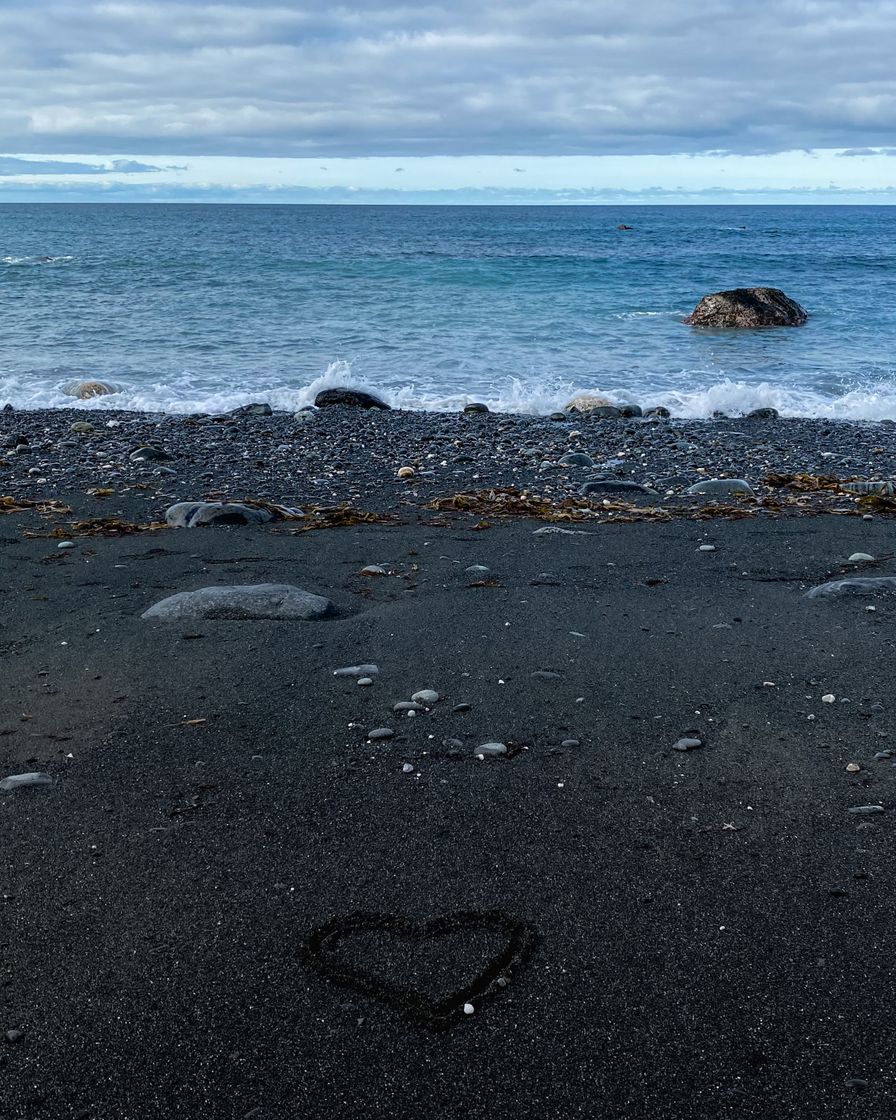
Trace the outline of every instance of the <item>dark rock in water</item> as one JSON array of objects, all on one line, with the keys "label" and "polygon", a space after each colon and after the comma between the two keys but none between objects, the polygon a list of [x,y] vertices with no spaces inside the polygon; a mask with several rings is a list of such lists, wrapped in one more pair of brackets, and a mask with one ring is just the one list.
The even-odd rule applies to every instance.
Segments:
[{"label": "dark rock in water", "polygon": [[625,404],[620,407],[620,413],[623,418],[635,418],[643,416],[643,412],[640,406],[636,404]]},{"label": "dark rock in water", "polygon": [[268,403],[252,403],[233,409],[230,414],[232,416],[269,416],[274,412]]},{"label": "dark rock in water", "polygon": [[559,464],[564,466],[593,467],[594,462],[590,455],[582,452],[570,452],[563,455],[559,460]]},{"label": "dark rock in water", "polygon": [[373,395],[363,391],[346,388],[331,388],[323,390],[317,394],[314,404],[318,407],[339,406],[356,407],[360,408],[389,410],[391,406]]},{"label": "dark rock in water", "polygon": [[469,414],[485,414],[490,412],[488,406],[480,402],[471,402],[464,406],[463,412]]},{"label": "dark rock in water", "polygon": [[599,479],[586,482],[579,488],[578,495],[585,497],[599,493],[610,493],[615,492],[633,494],[639,493],[644,494],[656,495],[657,491],[647,486],[626,480],[616,479]]},{"label": "dark rock in water", "polygon": [[180,502],[166,509],[166,521],[169,527],[178,528],[190,528],[209,525],[241,525],[262,524],[275,519],[275,514],[266,509],[243,505],[238,503],[202,502]]},{"label": "dark rock in water", "polygon": [[714,410],[711,414],[711,419],[716,420],[727,420],[730,418],[726,412],[719,410]]},{"label": "dark rock in water", "polygon": [[14,408],[12,404],[8,402],[4,404],[3,409],[4,412],[13,412]]},{"label": "dark rock in water", "polygon": [[755,409],[746,414],[746,419],[753,420],[774,420],[779,418],[779,414],[777,410],[771,407],[764,407]]},{"label": "dark rock in water", "polygon": [[66,395],[81,399],[91,399],[101,396],[114,394],[119,391],[115,386],[101,381],[83,381],[68,384],[63,390]]},{"label": "dark rock in water", "polygon": [[670,410],[664,406],[656,406],[645,411],[642,415],[646,418],[658,418],[667,419],[671,417]]},{"label": "dark rock in water", "polygon": [[622,418],[623,412],[619,407],[609,405],[605,406],[599,406],[590,410],[587,414],[590,418],[607,419],[613,419]]},{"label": "dark rock in water", "polygon": [[808,314],[804,308],[778,289],[761,287],[727,290],[702,297],[694,311],[684,321],[688,325],[721,328],[754,328],[776,326],[801,326],[808,320]]},{"label": "dark rock in water", "polygon": [[624,224],[619,224],[616,228],[620,231],[632,231],[634,227]]},{"label": "dark rock in water", "polygon": [[203,620],[313,620],[335,613],[335,606],[331,601],[291,585],[259,584],[255,585],[220,586],[203,588],[173,595],[155,604],[142,614],[143,619],[166,621]]}]

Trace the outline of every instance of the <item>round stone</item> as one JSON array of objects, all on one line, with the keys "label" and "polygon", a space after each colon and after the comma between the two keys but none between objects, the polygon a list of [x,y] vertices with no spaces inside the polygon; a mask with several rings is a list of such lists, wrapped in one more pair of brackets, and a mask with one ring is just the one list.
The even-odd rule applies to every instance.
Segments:
[{"label": "round stone", "polygon": [[477,758],[482,759],[493,757],[502,757],[507,755],[508,749],[505,744],[497,742],[488,742],[475,748],[474,753]]},{"label": "round stone", "polygon": [[416,472],[413,467],[408,466],[404,466],[398,469],[397,476],[400,479],[405,479],[414,477]]},{"label": "round stone", "polygon": [[394,736],[394,730],[386,727],[372,729],[368,734],[367,738],[372,741],[383,740],[391,738]]},{"label": "round stone", "polygon": [[436,691],[428,689],[424,689],[417,692],[412,695],[411,700],[416,703],[426,705],[432,705],[439,701],[440,697]]}]

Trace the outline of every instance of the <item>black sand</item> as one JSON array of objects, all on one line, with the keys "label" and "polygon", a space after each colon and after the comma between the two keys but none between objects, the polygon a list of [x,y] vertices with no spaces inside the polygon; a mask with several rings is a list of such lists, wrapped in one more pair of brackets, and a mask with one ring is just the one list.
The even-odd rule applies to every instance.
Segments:
[{"label": "black sand", "polygon": [[[894,791],[893,720],[895,599],[808,601],[803,594],[860,550],[881,558],[863,574],[894,573],[892,520],[834,516],[561,527],[581,532],[536,534],[543,522],[509,521],[475,532],[476,515],[424,526],[405,509],[407,523],[292,534],[291,526],[150,532],[118,539],[74,537],[74,550],[23,535],[72,518],[2,515],[0,775],[46,769],[54,787],[0,794],[0,1117],[134,1118],[544,1118],[884,1117],[892,1114],[896,1072],[892,1056]],[[360,911],[386,913],[417,923],[460,912],[509,914],[539,939],[510,981],[437,1030],[373,994],[335,985],[302,955],[313,928]],[[450,1000],[506,943],[468,918],[461,929],[414,938],[361,930],[341,944],[342,959],[379,982]],[[340,613],[317,623],[255,622],[145,623],[139,613],[167,594],[214,584],[288,582],[332,598]],[[79,516],[101,509],[140,519],[165,504],[151,490],[102,501],[60,491]],[[390,709],[417,689],[435,688],[443,699],[411,719]],[[367,661],[380,666],[371,688],[332,675],[333,669]],[[510,744],[512,758],[477,761],[473,749],[491,739]],[[689,731],[706,743],[692,752],[671,749]],[[367,743],[368,730],[394,727],[391,741]],[[360,577],[366,564],[382,564],[387,576]],[[856,816],[847,810],[872,803],[885,812]],[[17,474],[6,489],[24,494],[28,480]]]}]

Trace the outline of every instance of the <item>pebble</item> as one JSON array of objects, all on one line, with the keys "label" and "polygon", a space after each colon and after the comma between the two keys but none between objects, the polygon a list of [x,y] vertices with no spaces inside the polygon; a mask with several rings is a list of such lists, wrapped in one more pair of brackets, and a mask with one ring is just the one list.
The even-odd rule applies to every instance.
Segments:
[{"label": "pebble", "polygon": [[21,1040],[24,1036],[24,1031],[20,1029],[12,1029],[5,1031],[4,1037],[9,1044],[14,1044]]},{"label": "pebble", "polygon": [[714,552],[716,549],[714,545],[706,544],[699,546],[698,551],[705,552]]},{"label": "pebble", "polygon": [[539,670],[530,673],[530,677],[538,679],[549,680],[556,680],[561,679],[561,673]]},{"label": "pebble", "polygon": [[559,460],[559,464],[565,466],[594,467],[594,462],[590,455],[580,452],[570,452],[563,455]]},{"label": "pebble", "polygon": [[850,762],[846,767],[846,771],[851,773],[855,773],[860,772],[861,766],[854,762]]},{"label": "pebble", "polygon": [[700,481],[691,486],[684,492],[688,495],[723,495],[742,494],[752,497],[756,496],[752,488],[744,479],[722,479],[714,478]]},{"label": "pebble", "polygon": [[409,466],[403,466],[397,470],[397,477],[400,479],[411,478],[415,476],[415,469]]},{"label": "pebble", "polygon": [[367,736],[368,740],[372,740],[372,741],[389,739],[393,737],[395,733],[393,729],[384,727],[371,730]]},{"label": "pebble", "polygon": [[52,776],[44,772],[28,772],[20,774],[11,775],[0,781],[0,791],[8,792],[21,788],[52,785],[53,781]]},{"label": "pebble", "polygon": [[440,697],[439,693],[433,690],[425,689],[412,694],[411,701],[425,705],[432,705],[439,701]]},{"label": "pebble", "polygon": [[414,769],[413,765],[409,763],[404,763],[402,767],[402,771],[406,774],[408,773],[412,773]]},{"label": "pebble", "polygon": [[374,682],[372,677],[362,677],[357,680],[357,685],[363,687],[372,686]]},{"label": "pebble", "polygon": [[465,573],[469,575],[483,575],[489,573],[490,569],[486,566],[478,564],[468,566],[465,570]]},{"label": "pebble", "polygon": [[822,695],[821,702],[831,704],[835,702],[835,695],[830,693]]},{"label": "pebble", "polygon": [[678,751],[688,751],[699,748],[703,746],[703,741],[697,738],[687,737],[681,737],[673,744],[672,749]]},{"label": "pebble", "polygon": [[474,1014],[475,1009],[473,1004],[466,1002],[463,1007],[463,1011],[465,1015],[470,1015]]},{"label": "pebble", "polygon": [[885,812],[884,806],[879,805],[862,805],[848,808],[847,812],[854,815],[870,815],[881,814]]},{"label": "pebble", "polygon": [[475,748],[474,753],[477,758],[482,759],[489,757],[497,757],[506,756],[508,752],[508,748],[505,744],[497,742],[488,742]]},{"label": "pebble", "polygon": [[363,568],[360,573],[361,575],[372,576],[384,576],[388,574],[385,568],[379,565],[368,565]]},{"label": "pebble", "polygon": [[853,577],[824,583],[811,588],[806,593],[806,597],[812,599],[834,597],[848,595],[866,596],[880,594],[896,594],[896,577],[891,576],[883,577]]},{"label": "pebble", "polygon": [[472,710],[473,705],[467,702],[463,702],[453,706],[451,710],[454,713],[463,713]]},{"label": "pebble", "polygon": [[847,562],[853,563],[864,562],[870,562],[874,561],[874,557],[867,553],[861,552],[857,552],[850,555]]},{"label": "pebble", "polygon": [[580,741],[576,739],[566,739],[561,742],[561,747],[568,748],[578,747],[580,745]]},{"label": "pebble", "polygon": [[360,664],[360,665],[344,667],[333,671],[333,675],[337,677],[369,677],[379,674],[378,666],[374,664]]},{"label": "pebble", "polygon": [[426,710],[424,706],[412,701],[400,701],[393,705],[393,711],[398,712],[420,712]]},{"label": "pebble", "polygon": [[66,540],[58,543],[57,548],[61,550],[67,550],[75,548],[76,546],[75,542]]}]

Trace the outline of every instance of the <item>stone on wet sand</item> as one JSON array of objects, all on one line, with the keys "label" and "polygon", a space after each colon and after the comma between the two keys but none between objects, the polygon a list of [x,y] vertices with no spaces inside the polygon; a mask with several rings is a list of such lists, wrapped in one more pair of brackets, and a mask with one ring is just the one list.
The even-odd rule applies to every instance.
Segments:
[{"label": "stone on wet sand", "polygon": [[863,552],[857,552],[850,555],[847,562],[854,563],[873,562],[875,558],[871,555]]},{"label": "stone on wet sand", "polygon": [[412,701],[399,701],[393,705],[393,712],[412,712],[416,713],[426,711],[425,705]]},{"label": "stone on wet sand", "polygon": [[896,594],[896,576],[884,576],[882,577],[854,577],[822,583],[811,588],[806,592],[806,597],[812,599],[843,597],[867,597]]},{"label": "stone on wet sand", "polygon": [[689,751],[698,749],[704,746],[702,739],[687,736],[683,736],[672,745],[672,749],[678,751]]},{"label": "stone on wet sand", "polygon": [[204,620],[315,620],[335,613],[336,608],[330,600],[292,585],[272,584],[256,584],[252,585],[214,586],[176,594],[160,601],[144,612],[141,617],[148,620],[169,621]]},{"label": "stone on wet sand", "polygon": [[752,487],[744,479],[725,479],[713,478],[699,481],[691,486],[684,492],[688,495],[734,495],[741,494],[752,497],[756,497]]},{"label": "stone on wet sand", "polygon": [[367,663],[358,665],[343,667],[333,671],[333,675],[337,677],[368,677],[377,675],[379,671],[378,666],[372,663]]},{"label": "stone on wet sand", "polygon": [[367,737],[369,741],[376,741],[389,739],[393,737],[395,733],[393,729],[386,727],[381,727],[369,731]]},{"label": "stone on wet sand", "polygon": [[319,408],[335,406],[343,406],[370,409],[390,410],[390,406],[384,401],[370,393],[354,389],[339,387],[335,387],[320,391],[315,398],[314,404]]},{"label": "stone on wet sand", "polygon": [[14,775],[9,775],[0,781],[0,791],[9,792],[24,788],[45,787],[53,784],[52,776],[44,772],[28,772]]},{"label": "stone on wet sand", "polygon": [[244,416],[270,416],[274,413],[269,403],[261,402],[259,403],[250,403],[236,408],[232,410],[230,415],[235,417]]},{"label": "stone on wet sand", "polygon": [[162,461],[171,461],[174,457],[159,447],[152,445],[143,445],[132,452],[129,456],[130,461],[135,462]]},{"label": "stone on wet sand", "polygon": [[380,565],[370,564],[361,569],[360,575],[377,577],[384,576],[388,574],[386,569]]},{"label": "stone on wet sand", "polygon": [[481,759],[506,756],[508,752],[508,748],[504,743],[496,742],[488,742],[477,746],[474,750],[475,757]]},{"label": "stone on wet sand", "polygon": [[426,689],[415,692],[410,699],[414,702],[425,705],[432,705],[439,701],[440,697],[439,693],[430,689]]},{"label": "stone on wet sand", "polygon": [[247,525],[267,523],[275,519],[275,514],[268,509],[235,503],[209,502],[179,502],[166,509],[165,519],[170,528],[190,528],[217,525]]},{"label": "stone on wet sand", "polygon": [[862,816],[883,814],[886,810],[882,805],[874,804],[864,805],[849,807],[846,812],[855,815],[862,815]]}]

